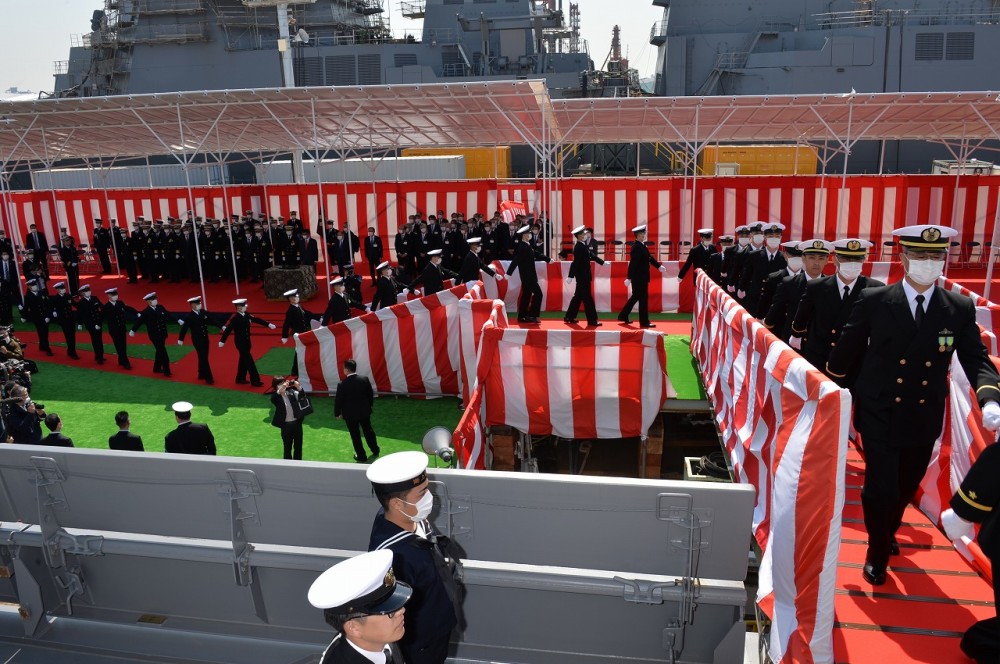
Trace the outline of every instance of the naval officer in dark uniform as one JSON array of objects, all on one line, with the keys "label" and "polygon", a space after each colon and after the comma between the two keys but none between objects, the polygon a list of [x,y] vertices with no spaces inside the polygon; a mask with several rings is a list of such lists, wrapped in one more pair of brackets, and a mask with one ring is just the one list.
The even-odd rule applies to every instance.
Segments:
[{"label": "naval officer in dark uniform", "polygon": [[716,246],[711,242],[715,231],[711,228],[702,228],[697,231],[699,237],[699,241],[688,253],[687,259],[678,274],[678,281],[682,281],[690,269],[694,275],[694,270],[699,268],[707,271],[711,261],[711,257],[718,253]]},{"label": "naval officer in dark uniform", "polygon": [[392,267],[388,261],[384,261],[377,266],[377,271],[379,275],[375,283],[375,294],[372,302],[369,310],[374,311],[397,304],[397,297],[400,287],[398,283],[392,276]]},{"label": "naval officer in dark uniform", "polygon": [[155,291],[143,296],[148,306],[138,314],[138,319],[129,332],[129,336],[134,336],[136,331],[145,323],[150,341],[155,350],[153,372],[162,374],[167,377],[171,376],[169,357],[166,350],[167,324],[170,314],[163,306],[158,304],[157,295]]},{"label": "naval officer in dark uniform", "polygon": [[210,455],[216,455],[214,436],[206,424],[191,422],[193,405],[185,401],[174,402],[171,408],[178,426],[165,436],[165,453],[172,453]]},{"label": "naval officer in dark uniform", "polygon": [[802,252],[798,249],[799,241],[789,241],[781,244],[782,250],[785,256],[786,266],[770,274],[765,281],[758,304],[758,309],[766,314],[770,309],[775,294],[783,279],[789,276],[793,276],[801,271],[803,265]]},{"label": "naval officer in dark uniform", "polygon": [[468,251],[463,259],[456,282],[460,284],[476,281],[480,279],[480,270],[500,281],[504,280],[504,276],[499,274],[480,258],[480,253],[482,246],[482,237],[473,237],[466,240]]},{"label": "naval officer in dark uniform", "polygon": [[28,289],[24,298],[24,302],[21,312],[23,319],[33,324],[39,339],[38,349],[51,357],[53,353],[49,344],[49,324],[51,320],[52,309],[48,297],[41,289],[43,281],[39,278],[27,280]]},{"label": "naval officer in dark uniform", "polygon": [[362,313],[367,312],[367,308],[351,300],[346,290],[346,285],[343,277],[338,277],[328,282],[333,289],[333,293],[325,310],[321,320],[321,325],[326,326],[352,318],[352,308]]},{"label": "naval officer in dark uniform", "polygon": [[948,395],[948,371],[954,352],[973,387],[983,410],[983,426],[995,431],[1000,425],[1000,379],[981,340],[971,299],[936,286],[946,261],[950,238],[957,234],[954,229],[935,225],[917,225],[894,230],[902,250],[901,259],[906,275],[903,281],[889,286],[865,289],[859,296],[840,337],[827,362],[827,374],[842,382],[859,365],[859,371],[851,389],[855,405],[854,423],[864,445],[866,465],[862,502],[869,539],[863,578],[874,586],[884,584],[890,554],[899,551],[894,537],[906,506],[912,499],[924,475],[936,440],[942,429],[945,401]]},{"label": "naval officer in dark uniform", "polygon": [[75,304],[79,317],[79,321],[86,329],[90,337],[96,363],[102,366],[105,362],[102,328],[103,318],[102,304],[98,298],[92,296],[90,285],[85,284],[79,290],[80,298]]},{"label": "naval officer in dark uniform", "polygon": [[533,227],[525,225],[517,230],[516,235],[518,239],[508,273],[508,278],[520,270],[521,287],[517,307],[517,320],[521,323],[540,323],[539,318],[543,295],[540,287],[535,262],[539,261],[550,262],[549,258],[537,252],[535,247],[530,242]]},{"label": "naval officer in dark uniform", "polygon": [[605,261],[591,251],[584,238],[587,232],[587,227],[582,225],[573,229],[572,233],[576,239],[573,251],[573,260],[570,267],[567,281],[570,285],[575,281],[575,290],[564,316],[564,322],[568,324],[575,324],[581,304],[584,308],[588,327],[597,327],[602,325],[598,320],[592,290],[592,275],[591,260],[603,265]]},{"label": "naval officer in dark uniform", "polygon": [[397,580],[393,567],[393,555],[391,551],[383,550],[365,553],[343,561],[328,569],[315,580],[308,591],[308,600],[311,605],[323,610],[324,620],[339,633],[319,659],[319,664],[403,664],[396,642],[404,636],[406,604],[412,595],[412,589],[406,583]]},{"label": "naval officer in dark uniform", "polygon": [[814,239],[799,243],[798,249],[802,254],[803,269],[797,273],[783,278],[777,287],[769,308],[762,321],[765,327],[786,343],[789,341],[793,317],[807,285],[823,277],[823,271],[829,260],[829,255],[833,247],[832,243],[819,239]]},{"label": "naval officer in dark uniform", "polygon": [[748,312],[759,318],[763,317],[769,312],[760,310],[758,305],[764,284],[769,275],[785,266],[786,262],[784,254],[780,250],[782,234],[785,228],[781,223],[771,222],[763,225],[764,245],[755,251],[748,253],[744,261],[739,283],[737,289],[737,294],[741,302]]},{"label": "naval officer in dark uniform", "polygon": [[272,330],[276,329],[276,325],[259,318],[247,314],[247,298],[240,298],[232,301],[236,308],[235,312],[223,328],[223,333],[218,344],[220,348],[224,347],[226,341],[232,333],[239,356],[235,383],[240,384],[246,384],[249,375],[250,384],[255,387],[263,386],[251,352],[251,323],[267,327]]},{"label": "naval officer in dark uniform", "polygon": [[[965,539],[975,538],[973,523],[981,524],[978,539],[980,547],[991,563],[995,608],[1000,606],[1000,578],[997,563],[1000,559],[1000,532],[997,527],[1000,514],[1000,484],[997,480],[1000,475],[1000,445],[994,443],[985,449],[973,465],[950,502],[950,508],[941,513],[941,521],[947,536],[957,544]],[[962,651],[979,664],[994,664],[1000,660],[1000,615],[977,622],[965,632],[960,644]]]},{"label": "naval officer in dark uniform", "polygon": [[850,311],[864,288],[885,286],[884,282],[861,275],[862,266],[872,243],[858,238],[835,240],[833,254],[837,272],[833,275],[808,283],[792,319],[790,346],[800,350],[801,355],[815,367],[825,372],[827,359],[849,317]]},{"label": "naval officer in dark uniform", "polygon": [[723,235],[719,237],[720,250],[708,256],[707,266],[705,269],[709,277],[719,286],[724,287],[723,272],[724,259],[727,251],[731,249],[733,245],[734,239],[732,235]]},{"label": "naval officer in dark uniform", "polygon": [[178,337],[177,344],[182,345],[187,332],[191,332],[191,342],[196,351],[198,359],[198,371],[197,378],[204,381],[209,385],[214,385],[214,380],[209,361],[209,343],[208,328],[209,324],[221,327],[202,309],[202,299],[199,295],[187,300],[191,307],[191,311],[178,321],[181,326]]},{"label": "naval officer in dark uniform", "polygon": [[635,239],[631,247],[627,278],[624,283],[631,288],[631,295],[618,316],[618,320],[630,324],[629,316],[634,306],[638,303],[639,311],[639,325],[643,328],[652,328],[656,326],[650,322],[648,312],[648,289],[650,280],[649,269],[651,265],[661,272],[665,272],[665,267],[652,257],[645,243],[647,235],[647,225],[641,225],[632,229]]},{"label": "naval officer in dark uniform", "polygon": [[400,645],[406,664],[443,664],[447,658],[451,634],[461,623],[462,587],[457,578],[461,565],[458,548],[428,520],[433,506],[433,495],[429,492],[426,471],[428,460],[423,452],[409,451],[392,454],[375,461],[366,472],[381,507],[374,520],[368,550],[392,550],[393,564],[398,579],[412,586],[414,592],[405,617],[406,630]]},{"label": "naval officer in dark uniform", "polygon": [[67,349],[67,355],[73,359],[80,359],[76,351],[76,317],[73,302],[73,296],[68,293],[64,282],[60,281],[53,285],[57,293],[49,299],[52,306],[52,319],[62,328]]},{"label": "naval officer in dark uniform", "polygon": [[123,368],[128,370],[132,369],[127,353],[127,331],[126,318],[130,315],[135,316],[139,313],[133,308],[125,304],[120,300],[117,288],[110,288],[105,291],[109,301],[101,308],[107,324],[109,335],[112,339],[116,351],[118,364]]},{"label": "naval officer in dark uniform", "polygon": [[458,275],[442,267],[442,249],[432,249],[427,252],[428,261],[421,273],[418,277],[411,282],[411,286],[414,290],[418,285],[423,284],[423,288],[424,295],[432,295],[445,289],[444,282],[445,278],[456,278]]},{"label": "naval officer in dark uniform", "polygon": [[[298,289],[292,289],[283,293],[288,300],[289,304],[283,323],[281,335],[281,341],[283,345],[287,343],[291,335],[299,334],[309,331],[311,320],[320,321],[322,316],[302,308]],[[293,353],[290,375],[299,375],[297,353]]]}]

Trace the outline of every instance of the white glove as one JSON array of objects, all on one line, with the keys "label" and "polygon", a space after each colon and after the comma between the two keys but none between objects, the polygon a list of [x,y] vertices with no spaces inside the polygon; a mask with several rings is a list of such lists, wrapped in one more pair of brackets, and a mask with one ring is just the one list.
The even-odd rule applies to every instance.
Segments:
[{"label": "white glove", "polygon": [[287,338],[283,338],[282,337],[281,342],[282,345],[287,344],[288,339]]},{"label": "white glove", "polygon": [[495,278],[496,278],[497,281],[504,281],[506,277],[502,274],[497,273]]},{"label": "white glove", "polygon": [[183,341],[179,340],[177,340],[176,344],[180,346],[183,345]]},{"label": "white glove", "polygon": [[665,266],[661,265],[658,269],[661,273],[665,273],[666,271]]},{"label": "white glove", "polygon": [[50,318],[46,318],[48,317],[44,318],[44,322],[47,323],[51,322],[50,321]]},{"label": "white glove", "polygon": [[364,309],[366,313],[367,312],[371,312],[371,308],[370,305],[365,305]]},{"label": "white glove", "polygon": [[679,276],[678,275],[677,280],[680,281],[678,282],[683,281],[683,277]]},{"label": "white glove", "polygon": [[78,331],[83,331],[83,325],[81,324],[79,324],[76,326]]},{"label": "white glove", "polygon": [[631,280],[629,279],[625,279],[624,281],[624,285],[628,287],[631,286]]},{"label": "white glove", "polygon": [[566,279],[566,283],[569,285],[573,285],[574,281],[574,279],[573,277],[569,277]]},{"label": "white glove", "polygon": [[730,293],[734,293],[735,289],[733,286],[729,285],[727,285],[726,288],[727,292]]},{"label": "white glove", "polygon": [[18,311],[23,311],[23,307],[22,305],[18,305],[17,307]]},{"label": "white glove", "polygon": [[22,324],[26,323],[25,319],[21,318],[19,320]]},{"label": "white glove", "polygon": [[743,289],[737,291],[737,293],[738,297],[741,299],[745,297],[746,293]]},{"label": "white glove", "polygon": [[404,295],[408,295],[410,292],[410,290],[406,288],[405,287],[402,291],[403,296]]},{"label": "white glove", "polygon": [[[133,331],[129,331],[129,335],[130,337],[134,337],[135,336],[135,332]],[[46,320],[47,322],[47,319]]]},{"label": "white glove", "polygon": [[415,289],[411,292],[415,295],[420,296],[421,294],[421,289]]},{"label": "white glove", "polygon": [[973,539],[974,531],[973,524],[959,516],[952,509],[948,509],[941,513],[941,523],[946,535],[954,542],[958,542],[965,538]]},{"label": "white glove", "polygon": [[95,331],[99,331],[101,330],[101,326],[99,325],[95,325],[94,328]]},{"label": "white glove", "polygon": [[273,330],[276,329],[276,325],[274,324],[268,324],[269,329]]},{"label": "white glove", "polygon": [[982,409],[983,418],[982,423],[985,428],[992,432],[996,432],[1000,427],[1000,404],[991,400],[986,403]]},{"label": "white glove", "polygon": [[789,346],[796,350],[801,350],[802,341],[801,337],[792,336],[789,341]]},{"label": "white glove", "polygon": [[225,343],[220,341],[219,343],[218,341],[218,346],[219,348],[223,348],[225,344],[223,344]]},{"label": "white glove", "polygon": [[178,325],[184,325],[184,320],[182,319],[178,319],[177,321]]},{"label": "white glove", "polygon": [[57,312],[54,311],[52,314],[52,318],[57,318]]}]

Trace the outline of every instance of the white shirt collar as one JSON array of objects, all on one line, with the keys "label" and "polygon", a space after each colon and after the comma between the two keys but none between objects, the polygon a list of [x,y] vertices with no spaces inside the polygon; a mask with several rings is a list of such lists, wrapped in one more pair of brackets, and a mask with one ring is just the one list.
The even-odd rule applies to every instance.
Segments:
[{"label": "white shirt collar", "polygon": [[851,291],[856,283],[857,279],[853,282],[849,284],[844,282],[839,272],[834,275],[838,284],[838,292],[843,300],[844,298],[844,288],[846,287]]},{"label": "white shirt collar", "polygon": [[354,643],[349,639],[345,639],[350,646],[364,657],[374,664],[386,664],[387,658],[384,650],[376,652],[364,650]]},{"label": "white shirt collar", "polygon": [[[910,311],[915,317],[916,309],[916,298],[919,293],[910,284],[905,278],[902,281],[903,289],[906,296]],[[922,294],[924,297],[923,305],[925,314],[926,313],[936,285],[932,285]]]}]

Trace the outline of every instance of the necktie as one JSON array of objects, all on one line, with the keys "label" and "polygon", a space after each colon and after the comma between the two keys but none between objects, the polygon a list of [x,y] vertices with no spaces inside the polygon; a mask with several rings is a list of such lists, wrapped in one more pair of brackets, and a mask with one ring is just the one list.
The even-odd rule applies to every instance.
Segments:
[{"label": "necktie", "polygon": [[3,278],[6,282],[8,279],[8,266],[6,262],[4,262],[3,267],[4,265],[3,272]]},{"label": "necktie", "polygon": [[846,285],[845,284],[843,291],[843,299],[846,300],[849,296],[850,291],[850,287]]},{"label": "necktie", "polygon": [[916,297],[915,323],[919,328],[921,325],[924,317],[924,313],[923,303],[925,299],[923,295],[919,293]]}]

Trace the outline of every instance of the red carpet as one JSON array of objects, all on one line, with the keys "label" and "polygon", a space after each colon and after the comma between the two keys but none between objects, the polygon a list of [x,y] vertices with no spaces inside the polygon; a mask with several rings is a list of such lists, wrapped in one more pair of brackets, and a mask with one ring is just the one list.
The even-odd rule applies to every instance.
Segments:
[{"label": "red carpet", "polygon": [[860,502],[860,488],[863,481],[864,462],[853,448],[848,453],[846,502],[836,585],[834,645],[836,663],[881,664],[900,661],[946,664],[970,662],[959,649],[961,634],[976,621],[995,615],[992,588],[958,554],[944,535],[915,506],[907,508],[898,536],[901,554],[891,559],[887,583],[882,586],[870,586],[861,576],[867,548],[867,539]]}]

